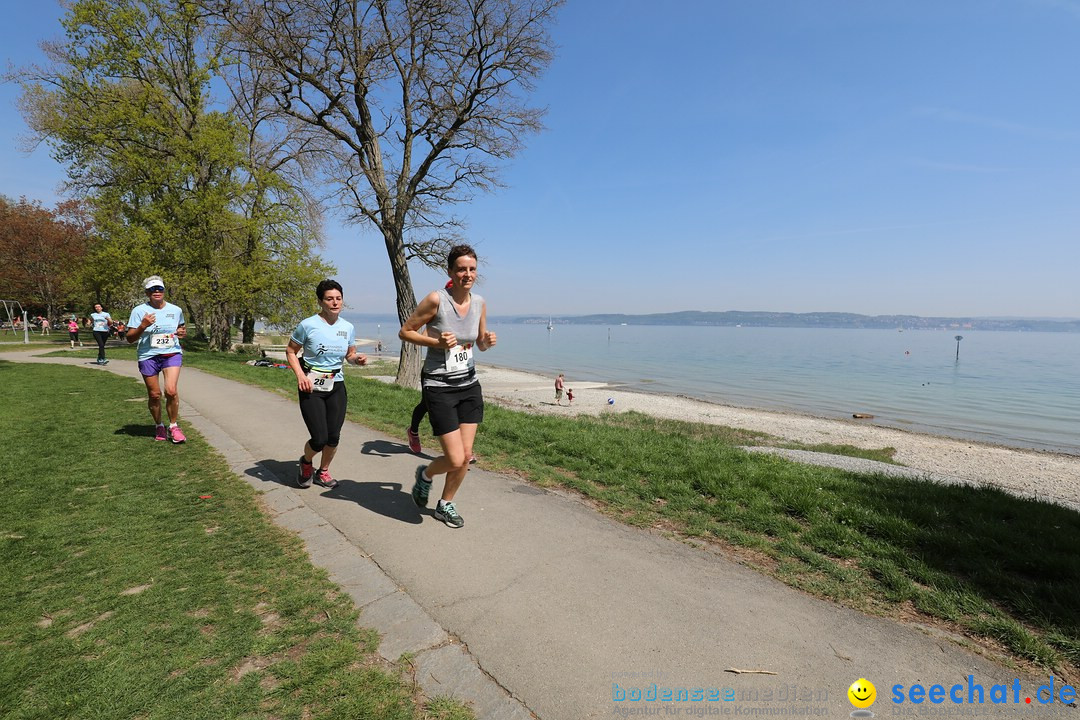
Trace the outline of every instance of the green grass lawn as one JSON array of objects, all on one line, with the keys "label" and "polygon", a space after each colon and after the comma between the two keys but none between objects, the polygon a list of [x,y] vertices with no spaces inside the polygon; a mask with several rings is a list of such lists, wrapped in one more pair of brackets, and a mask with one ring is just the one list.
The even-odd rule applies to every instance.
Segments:
[{"label": "green grass lawn", "polygon": [[[24,343],[22,333],[14,336],[9,333],[0,333],[0,352],[16,352],[32,350],[45,350],[51,348],[69,348],[69,342],[66,330],[62,336],[55,332],[50,335],[43,336],[36,334],[31,334],[29,338],[29,344]],[[87,338],[83,339],[84,349],[91,345],[94,349],[94,357],[96,357],[96,345],[92,336],[88,334]]]},{"label": "green grass lawn", "polygon": [[[658,528],[722,544],[739,558],[793,586],[863,611],[936,623],[1003,648],[1022,659],[1076,679],[1080,657],[1080,514],[1057,506],[1012,496],[995,488],[950,486],[811,466],[739,450],[739,445],[776,442],[763,434],[717,426],[658,419],[636,413],[615,413],[597,417],[556,417],[524,413],[488,405],[475,449],[485,468],[519,475],[541,485],[556,485],[577,491],[607,512],[631,524]],[[419,392],[349,374],[350,419],[401,438]],[[234,355],[192,351],[184,361],[190,366],[294,396],[296,380],[288,370],[250,367]],[[421,436],[426,447],[437,446],[425,425]]]},{"label": "green grass lawn", "polygon": [[310,564],[296,538],[272,526],[255,504],[255,494],[192,429],[184,446],[152,442],[142,385],[129,379],[62,366],[18,365],[0,360],[0,381],[5,389],[0,409],[0,453],[5,467],[22,470],[4,474],[0,524],[0,699],[4,718],[139,718],[143,719],[300,718],[379,719],[472,718],[470,711],[442,697],[418,706],[411,683],[376,654],[377,635],[356,627],[357,612],[350,600]]}]

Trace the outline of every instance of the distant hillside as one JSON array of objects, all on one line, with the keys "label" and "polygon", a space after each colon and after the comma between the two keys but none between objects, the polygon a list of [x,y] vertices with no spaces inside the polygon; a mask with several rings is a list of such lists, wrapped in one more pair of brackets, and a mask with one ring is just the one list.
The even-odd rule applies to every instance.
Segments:
[{"label": "distant hillside", "polygon": [[[1063,332],[1080,332],[1080,320],[1056,320],[1033,318],[973,318],[925,317],[906,315],[892,315],[870,316],[848,313],[819,312],[798,313],[740,311],[708,312],[704,311],[684,311],[680,312],[642,315],[607,314],[555,317],[550,320],[555,324],[715,326],[813,328],[924,329],[991,330]],[[529,324],[548,324],[548,316],[516,317],[511,321]]]}]

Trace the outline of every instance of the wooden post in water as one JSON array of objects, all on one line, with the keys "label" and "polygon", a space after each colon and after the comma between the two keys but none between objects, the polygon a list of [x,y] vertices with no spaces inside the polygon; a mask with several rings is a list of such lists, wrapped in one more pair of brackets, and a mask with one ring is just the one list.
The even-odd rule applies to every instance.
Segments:
[{"label": "wooden post in water", "polygon": [[963,338],[963,335],[957,335],[956,334],[955,339],[957,341],[956,356],[956,360],[958,363],[959,353],[960,342]]}]

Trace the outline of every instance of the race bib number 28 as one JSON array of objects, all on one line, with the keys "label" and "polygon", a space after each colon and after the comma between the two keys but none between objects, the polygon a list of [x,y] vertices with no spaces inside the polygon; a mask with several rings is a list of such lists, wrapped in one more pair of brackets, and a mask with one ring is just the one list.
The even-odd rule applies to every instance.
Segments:
[{"label": "race bib number 28", "polygon": [[324,373],[313,370],[306,375],[311,382],[313,392],[330,392],[333,388],[335,373]]}]

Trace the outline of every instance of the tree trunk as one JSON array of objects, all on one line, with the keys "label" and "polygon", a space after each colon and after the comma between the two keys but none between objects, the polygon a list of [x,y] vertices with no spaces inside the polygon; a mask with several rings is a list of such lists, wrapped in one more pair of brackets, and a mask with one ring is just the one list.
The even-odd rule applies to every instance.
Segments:
[{"label": "tree trunk", "polygon": [[193,328],[197,331],[201,330],[200,315],[196,311],[189,299],[186,297],[178,298],[176,304],[181,305],[185,318],[185,323],[190,333]]},{"label": "tree trunk", "polygon": [[250,313],[246,313],[242,319],[241,329],[242,335],[241,343],[250,344],[254,342],[255,330],[255,317]]},{"label": "tree trunk", "polygon": [[228,352],[231,348],[231,330],[230,315],[223,303],[216,303],[211,306],[207,320],[207,330],[208,348],[212,351]]},{"label": "tree trunk", "polygon": [[[384,236],[395,284],[396,296],[396,305],[399,323],[403,325],[405,321],[416,309],[417,303],[404,251],[404,245],[400,230],[385,229]],[[421,348],[411,343],[402,342],[398,368],[395,383],[404,387],[419,388],[422,356]]]}]

